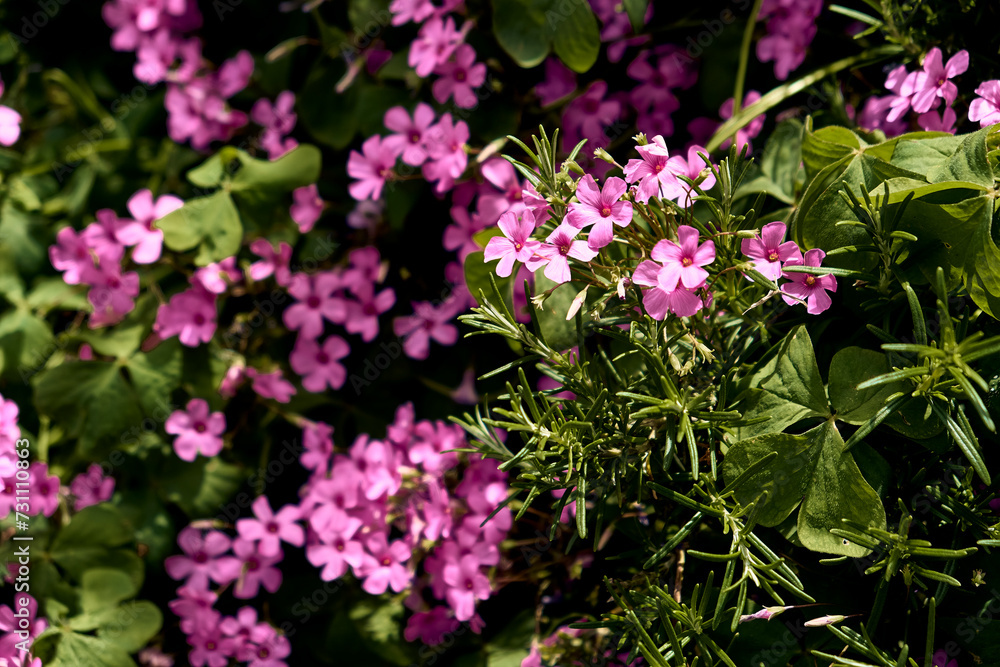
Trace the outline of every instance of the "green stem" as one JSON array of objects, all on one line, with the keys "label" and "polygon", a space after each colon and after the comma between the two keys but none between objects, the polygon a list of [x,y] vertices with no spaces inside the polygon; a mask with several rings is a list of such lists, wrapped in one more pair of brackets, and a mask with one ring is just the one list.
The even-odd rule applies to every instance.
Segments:
[{"label": "green stem", "polygon": [[763,0],[755,0],[753,7],[747,21],[743,36],[734,91],[732,118],[740,111],[744,90],[746,73],[749,57],[749,52],[753,34],[758,18]]},{"label": "green stem", "polygon": [[719,127],[706,146],[706,150],[710,153],[718,149],[725,140],[733,136],[737,130],[745,126],[754,118],[768,111],[789,98],[830,75],[865,61],[885,59],[900,53],[904,49],[896,45],[883,45],[866,50],[861,53],[839,60],[793,82],[778,87],[768,92],[756,102],[738,113],[736,113]]}]

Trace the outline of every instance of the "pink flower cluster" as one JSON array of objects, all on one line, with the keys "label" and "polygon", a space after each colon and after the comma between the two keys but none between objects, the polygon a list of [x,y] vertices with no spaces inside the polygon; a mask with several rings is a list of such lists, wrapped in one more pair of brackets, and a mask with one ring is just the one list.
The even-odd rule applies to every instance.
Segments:
[{"label": "pink flower cluster", "polygon": [[276,566],[283,558],[280,541],[301,547],[305,540],[304,529],[296,523],[299,517],[298,508],[288,505],[273,514],[267,497],[261,495],[253,504],[254,518],[239,519],[236,526],[239,534],[234,540],[219,530],[210,529],[206,532],[192,525],[183,529],[178,536],[178,543],[185,554],[170,556],[163,563],[170,578],[184,582],[178,590],[178,598],[169,603],[169,607],[180,619],[180,628],[186,635],[190,646],[189,661],[196,667],[224,667],[232,657],[256,667],[286,667],[284,659],[292,652],[288,640],[267,623],[258,622],[256,609],[243,606],[235,616],[224,616],[214,608],[219,593],[209,589],[212,582],[223,588],[233,585],[232,594],[236,599],[256,599],[262,587],[273,594],[282,584],[282,573]]},{"label": "pink flower cluster", "polygon": [[786,80],[790,72],[800,66],[805,58],[806,50],[818,31],[815,22],[823,7],[823,0],[765,0],[761,5],[758,20],[766,20],[766,35],[758,41],[756,48],[757,57],[762,62],[774,61],[774,74],[780,80]]},{"label": "pink flower cluster", "polygon": [[230,257],[218,262],[212,263],[195,271],[189,278],[190,287],[186,290],[173,295],[167,304],[161,304],[152,330],[163,340],[177,335],[182,344],[189,347],[196,347],[211,340],[217,327],[217,298],[228,291],[231,285],[241,283],[244,278],[242,271],[236,267],[236,257]]},{"label": "pink flower cluster", "polygon": [[408,63],[422,79],[434,74],[438,76],[432,86],[432,95],[442,105],[451,97],[457,107],[469,109],[478,105],[478,99],[474,91],[486,81],[486,65],[475,61],[476,54],[472,46],[464,43],[465,36],[473,24],[468,21],[461,29],[457,29],[454,17],[446,15],[463,7],[463,0],[446,0],[442,6],[436,6],[429,0],[393,0],[389,8],[393,15],[392,23],[397,26],[411,22],[422,23],[417,37],[411,45],[408,57]]},{"label": "pink flower cluster", "polygon": [[269,160],[276,160],[296,147],[298,143],[294,139],[284,136],[291,132],[297,122],[297,117],[293,110],[295,103],[295,94],[291,91],[286,90],[279,94],[273,104],[265,98],[257,100],[251,110],[250,119],[263,128],[260,139],[260,145],[269,155]]},{"label": "pink flower cluster", "polygon": [[217,71],[205,71],[201,41],[186,34],[202,26],[202,16],[194,0],[111,0],[103,6],[103,19],[115,31],[110,42],[116,51],[135,51],[138,58],[133,72],[138,80],[150,85],[165,81],[169,82],[165,102],[168,113],[168,132],[173,140],[179,142],[190,140],[195,149],[204,150],[214,140],[228,140],[236,130],[247,123],[247,114],[230,108],[226,100],[245,88],[254,69],[254,64],[249,52],[243,51],[223,63]]},{"label": "pink flower cluster", "polygon": [[[35,461],[28,462],[24,455],[29,450],[17,447],[16,443],[22,434],[18,422],[19,409],[14,401],[5,399],[0,395],[0,517],[6,516],[13,510],[32,516],[40,514],[50,518],[55,512],[59,505],[60,477],[49,475],[47,464]],[[28,501],[23,501],[26,490]],[[16,491],[20,487],[20,494]]]},{"label": "pink flower cluster", "polygon": [[441,421],[416,420],[411,404],[400,406],[384,440],[359,435],[347,454],[333,453],[332,428],[320,422],[305,429],[301,463],[314,473],[302,491],[302,516],[309,524],[306,554],[312,565],[322,568],[320,577],[327,582],[351,572],[369,594],[409,591],[406,604],[413,612],[405,632],[406,639],[435,644],[466,620],[477,630],[483,624],[475,612],[477,603],[488,598],[494,590],[486,569],[500,564],[499,547],[511,525],[511,513],[505,508],[483,525],[484,520],[507,496],[506,477],[491,460],[471,460],[460,476],[455,474],[460,463],[457,454],[448,451],[465,445],[462,429]]},{"label": "pink flower cluster", "polygon": [[162,247],[162,231],[152,228],[153,221],[182,206],[182,201],[167,194],[154,202],[150,190],[141,190],[129,199],[128,208],[134,219],[120,219],[111,209],[102,209],[96,213],[97,220],[78,233],[71,227],[64,227],[57,235],[57,243],[49,248],[50,261],[56,269],[63,272],[63,279],[68,285],[85,284],[92,286],[87,297],[94,309],[88,322],[92,328],[115,324],[134,308],[134,300],[139,291],[139,277],[135,271],[122,272],[125,248],[135,246],[130,260],[138,264],[152,263],[159,258]]},{"label": "pink flower cluster", "polygon": [[762,229],[760,238],[743,239],[741,246],[742,252],[753,260],[754,268],[764,276],[775,282],[782,276],[790,281],[781,286],[782,298],[789,306],[805,302],[809,314],[819,314],[828,309],[833,302],[826,291],[836,291],[837,287],[836,277],[829,275],[818,275],[783,271],[782,266],[803,266],[820,267],[826,253],[819,249],[808,250],[804,256],[794,241],[784,241],[788,226],[778,220],[767,224]]},{"label": "pink flower cluster", "polygon": [[348,175],[359,180],[349,186],[350,193],[356,200],[379,199],[385,183],[395,177],[395,163],[398,158],[411,167],[420,167],[427,181],[436,182],[436,190],[439,194],[450,190],[465,171],[468,161],[465,145],[469,138],[469,129],[464,121],[454,121],[450,113],[445,113],[435,124],[435,114],[429,105],[420,102],[411,115],[402,107],[393,107],[385,113],[384,124],[395,133],[383,138],[376,135],[366,140],[362,146],[362,152],[351,151],[347,167]]},{"label": "pink flower cluster", "polygon": [[[0,105],[0,145],[7,146],[11,146],[17,141],[20,136],[22,119],[19,113],[9,107],[4,105]],[[5,88],[3,81],[0,78],[0,97],[3,96]]]},{"label": "pink flower cluster", "polygon": [[643,291],[643,304],[648,314],[656,320],[664,320],[668,311],[680,317],[692,316],[704,306],[710,297],[700,298],[695,291],[703,289],[709,274],[703,267],[714,262],[716,256],[714,241],[708,240],[699,245],[699,234],[697,229],[682,224],[678,229],[678,243],[665,239],[659,240],[650,253],[653,261],[645,260],[638,265],[632,277],[633,283],[651,288]]},{"label": "pink flower cluster", "polygon": [[[893,94],[883,97],[870,97],[858,118],[858,125],[869,130],[881,129],[888,136],[895,136],[905,131],[908,125],[905,115],[911,108],[917,115],[917,123],[923,130],[954,133],[957,116],[952,106],[958,96],[958,89],[951,79],[965,72],[969,64],[968,51],[961,50],[944,63],[941,50],[935,47],[926,54],[922,68],[910,73],[903,64],[892,70],[886,80],[886,88]],[[941,113],[934,111],[944,100],[945,106]],[[970,106],[970,119],[975,114]]]},{"label": "pink flower cluster", "polygon": [[[636,148],[640,155],[640,159],[630,159],[623,171],[629,183],[639,183],[634,197],[637,202],[645,203],[653,196],[671,200],[682,206],[690,206],[691,188],[677,177],[682,176],[698,181],[701,173],[706,167],[706,163],[699,157],[698,152],[708,154],[701,146],[695,145],[688,149],[687,159],[679,156],[670,156],[663,137],[658,135],[653,137],[652,142]],[[714,174],[709,173],[699,185],[703,190],[713,187],[716,181]]]},{"label": "pink flower cluster", "polygon": [[[15,593],[15,603],[18,609],[27,609],[28,616],[15,617],[13,609],[7,605],[0,605],[0,654],[0,660],[13,667],[41,667],[42,663],[39,658],[32,658],[21,652],[17,645],[26,639],[29,648],[40,634],[48,628],[48,623],[44,618],[38,617],[38,601],[28,593]],[[13,582],[15,577],[10,576],[8,581]],[[27,632],[27,636],[18,633]]]}]

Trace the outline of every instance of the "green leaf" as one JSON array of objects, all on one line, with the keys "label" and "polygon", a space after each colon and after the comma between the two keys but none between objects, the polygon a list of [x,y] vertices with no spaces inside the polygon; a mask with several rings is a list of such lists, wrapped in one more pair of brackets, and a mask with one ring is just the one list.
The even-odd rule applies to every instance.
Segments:
[{"label": "green leaf", "polygon": [[575,318],[566,319],[567,313],[581,286],[568,282],[560,285],[556,283],[539,273],[535,277],[535,294],[540,294],[549,289],[555,289],[536,310],[539,324],[543,338],[550,347],[560,351],[568,349],[576,345],[578,341]]},{"label": "green leaf", "polygon": [[811,118],[809,118],[803,132],[801,142],[801,152],[802,160],[805,166],[807,182],[811,180],[824,168],[861,148],[862,142],[856,134],[846,128],[835,126],[825,127],[813,132]]},{"label": "green leaf", "polygon": [[585,2],[559,2],[552,2],[552,7],[546,14],[555,53],[569,68],[578,73],[585,73],[593,66],[597,59],[600,47],[600,32],[596,18],[589,4]]},{"label": "green leaf", "polygon": [[739,409],[747,420],[762,416],[771,417],[767,422],[738,428],[736,438],[742,439],[761,434],[779,432],[798,421],[811,417],[826,418],[831,413],[810,337],[805,327],[800,325],[788,333],[765,363],[750,378],[748,388],[759,390],[747,393]]},{"label": "green leaf", "polygon": [[911,202],[903,214],[899,228],[917,236],[919,240],[912,243],[908,259],[903,268],[952,267],[952,276],[960,278],[977,305],[994,318],[1000,318],[1000,250],[992,237],[994,199],[989,195],[982,195],[952,204],[935,204],[919,200]]},{"label": "green leaf", "polygon": [[218,513],[224,504],[236,491],[244,481],[244,475],[239,467],[224,462],[217,457],[209,458],[199,456],[194,462],[185,462],[175,457],[168,458],[162,471],[161,483],[165,500],[175,503],[191,517]]},{"label": "green leaf", "polygon": [[93,452],[97,447],[108,448],[121,444],[122,436],[143,420],[143,414],[130,387],[116,363],[99,361],[69,361],[39,373],[35,380],[35,404],[38,411],[64,426],[69,436],[79,438],[82,453]]},{"label": "green leaf", "polygon": [[777,189],[775,195],[784,202],[790,204],[794,202],[795,188],[795,178],[802,160],[803,138],[803,127],[801,121],[791,119],[778,124],[767,143],[761,162],[761,171]]},{"label": "green leaf", "polygon": [[649,4],[649,0],[624,0],[623,4],[630,21],[633,30],[637,35],[641,32],[645,25],[645,17]]},{"label": "green leaf", "polygon": [[188,171],[186,175],[188,181],[197,186],[203,188],[211,188],[220,186],[225,174],[225,164],[221,153],[215,153],[199,166]]},{"label": "green leaf", "polygon": [[843,441],[832,420],[828,420],[802,435],[768,434],[740,441],[730,447],[723,462],[723,475],[726,480],[734,480],[757,461],[773,452],[779,452],[775,460],[749,476],[736,491],[736,498],[743,504],[752,502],[766,492],[768,496],[761,506],[759,521],[764,526],[777,526],[801,504],[797,524],[797,535],[805,547],[818,552],[855,557],[864,556],[869,551],[854,544],[846,544],[828,530],[842,527],[842,519],[848,519],[865,526],[885,528],[885,513],[879,497],[862,475],[851,454],[843,450]]},{"label": "green leaf", "polygon": [[551,39],[546,19],[545,12],[550,4],[549,0],[493,0],[493,30],[499,44],[518,65],[524,68],[534,67],[542,63],[549,52]]},{"label": "green leaf", "polygon": [[182,377],[183,351],[179,340],[172,338],[161,343],[149,352],[138,352],[129,359],[127,367],[139,401],[146,415],[163,422],[170,413],[179,408],[171,403],[170,398],[171,392],[179,386]]},{"label": "green leaf", "polygon": [[529,610],[525,610],[516,615],[506,626],[495,635],[485,648],[488,667],[520,667],[521,663],[528,655],[535,628],[534,614]]},{"label": "green leaf", "polygon": [[48,357],[56,348],[50,325],[24,309],[14,309],[0,317],[0,348],[2,355],[0,362],[3,377],[21,380],[28,377],[45,362]]},{"label": "green leaf", "polygon": [[342,150],[350,144],[357,131],[360,120],[356,112],[362,86],[357,81],[342,93],[338,93],[335,88],[346,71],[342,59],[333,60],[323,57],[313,66],[298,98],[302,101],[297,107],[298,114],[305,127],[315,139],[337,150]]},{"label": "green leaf", "polygon": [[69,524],[59,531],[49,549],[49,556],[74,579],[80,581],[88,570],[96,568],[115,568],[124,571],[132,580],[136,591],[141,586],[143,575],[142,562],[134,552],[120,547],[131,544],[133,537],[131,526],[115,507],[105,504],[87,507],[75,514]]},{"label": "green leaf", "polygon": [[255,159],[243,151],[236,151],[241,166],[232,179],[231,186],[234,192],[252,189],[269,189],[289,192],[295,189],[315,183],[319,177],[321,166],[321,153],[314,145],[302,144],[275,161]]},{"label": "green leaf", "polygon": [[199,247],[195,261],[200,267],[227,258],[238,253],[243,239],[243,229],[239,214],[229,193],[222,189],[211,195],[190,200],[181,208],[156,221],[155,226],[164,231],[164,243],[171,249],[178,251],[187,251]]},{"label": "green leaf", "polygon": [[883,406],[889,396],[905,389],[907,384],[900,382],[890,383],[858,391],[857,384],[892,371],[885,353],[852,346],[839,350],[832,358],[829,373],[829,391],[830,401],[836,412],[836,418],[854,425],[862,424],[874,416]]},{"label": "green leaf", "polygon": [[501,47],[523,68],[535,67],[543,61],[553,46],[556,53],[570,69],[580,73],[588,71],[596,61],[600,45],[600,34],[596,18],[588,3],[572,0],[493,0],[493,21],[494,33]]},{"label": "green leaf", "polygon": [[389,663],[401,666],[411,664],[413,657],[408,650],[409,646],[402,638],[402,622],[403,610],[402,606],[388,601],[369,597],[352,604],[349,615],[368,647]]},{"label": "green leaf", "polygon": [[489,276],[493,275],[499,290],[509,311],[514,313],[512,290],[514,279],[518,272],[518,266],[515,266],[511,276],[505,277],[496,276],[495,271],[499,260],[484,262],[484,252],[473,252],[466,257],[464,264],[465,281],[471,295],[479,302],[481,297],[480,291],[489,299],[492,294],[492,289]]},{"label": "green leaf", "polygon": [[80,606],[83,612],[91,613],[118,606],[121,601],[134,597],[138,590],[129,576],[116,570],[98,568],[86,571],[81,578]]},{"label": "green leaf", "polygon": [[347,14],[351,25],[358,34],[366,34],[366,31],[370,31],[375,27],[381,28],[388,25],[391,21],[391,14],[388,9],[391,0],[350,0]]},{"label": "green leaf", "polygon": [[128,652],[103,639],[70,631],[51,628],[37,638],[33,645],[34,656],[41,658],[47,667],[135,667],[135,664],[129,656]]}]

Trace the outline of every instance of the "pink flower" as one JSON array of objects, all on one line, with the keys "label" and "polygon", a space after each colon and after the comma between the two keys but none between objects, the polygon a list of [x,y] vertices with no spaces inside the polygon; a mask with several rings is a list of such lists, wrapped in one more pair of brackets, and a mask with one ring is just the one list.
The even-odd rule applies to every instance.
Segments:
[{"label": "pink flower", "polygon": [[353,539],[359,529],[363,524],[359,519],[348,517],[332,531],[325,531],[321,534],[319,543],[311,544],[306,547],[306,556],[310,563],[317,567],[323,567],[319,577],[325,581],[331,581],[339,578],[345,574],[349,566],[356,571],[365,563],[367,555],[360,539]]},{"label": "pink flower", "polygon": [[682,224],[678,229],[678,237],[680,244],[665,239],[658,241],[651,252],[652,260],[663,263],[666,274],[660,280],[661,285],[676,285],[678,281],[687,289],[695,289],[703,285],[709,274],[702,267],[712,263],[716,257],[714,242],[710,240],[698,245],[699,234],[697,229]]},{"label": "pink flower", "polygon": [[177,540],[185,555],[176,555],[165,558],[164,567],[168,575],[175,580],[184,579],[187,588],[203,591],[208,587],[209,579],[223,585],[233,580],[239,572],[233,568],[239,565],[232,557],[222,557],[231,547],[230,539],[220,531],[212,530],[203,536],[198,529],[188,526],[179,533]]},{"label": "pink flower", "polygon": [[26,640],[30,646],[35,638],[43,632],[48,626],[46,619],[37,616],[38,608],[38,602],[34,597],[25,592],[18,592],[13,597],[13,603],[19,612],[17,617],[11,607],[5,604],[0,606],[0,630],[4,631],[0,637],[0,656],[12,657],[19,653],[17,644]]},{"label": "pink flower", "polygon": [[88,467],[87,471],[76,476],[70,484],[70,492],[75,497],[74,511],[79,511],[86,507],[103,502],[112,497],[116,481],[112,476],[104,477],[101,464],[93,463]]},{"label": "pink flower", "polygon": [[470,136],[467,124],[463,121],[454,122],[450,113],[445,113],[438,123],[428,129],[425,140],[430,161],[424,164],[422,170],[428,180],[439,181],[437,189],[439,193],[451,188],[455,180],[463,175],[468,163],[468,157],[464,149]]},{"label": "pink flower", "polygon": [[[784,272],[783,276],[793,281],[782,286],[782,297],[788,305],[794,305],[805,299],[807,303],[807,313],[816,315],[823,312],[831,306],[832,300],[826,291],[836,292],[837,284],[835,277],[831,275],[825,275],[821,276],[804,273],[794,273]],[[802,261],[793,259],[786,262],[786,266],[804,265],[818,268],[827,254],[821,249],[811,249],[806,252]]]},{"label": "pink flower", "polygon": [[270,398],[282,403],[288,403],[293,395],[297,393],[295,387],[288,381],[284,379],[280,368],[268,373],[261,373],[253,368],[247,368],[246,375],[252,379],[252,388],[261,398]]},{"label": "pink flower", "polygon": [[432,89],[433,95],[439,103],[444,104],[449,97],[454,97],[456,106],[463,108],[472,108],[477,105],[478,100],[474,90],[484,83],[486,76],[486,64],[475,63],[475,50],[467,44],[461,44],[456,50],[451,61],[438,65],[434,72],[441,77],[433,83]]},{"label": "pink flower", "polygon": [[134,298],[139,294],[139,278],[137,272],[129,272],[122,274],[119,267],[116,263],[106,272],[102,271],[94,277],[92,289],[88,293],[88,301],[95,308],[90,320],[90,328],[118,323],[128,313],[135,308]]},{"label": "pink flower", "polygon": [[[736,132],[736,141],[737,147],[740,151],[745,143],[748,147],[748,153],[752,153],[753,149],[750,140],[758,135],[763,127],[765,117],[763,114],[754,117],[751,122]],[[726,119],[731,118],[733,114],[734,104],[733,98],[729,98],[720,108],[719,112],[721,118]],[[752,90],[747,92],[741,106],[741,110],[750,106],[759,100],[761,96],[759,92]],[[727,148],[732,140],[728,139],[722,144],[722,148]]]},{"label": "pink flower", "polygon": [[668,311],[682,317],[695,315],[702,307],[703,303],[694,293],[677,285],[678,276],[675,272],[655,262],[646,260],[640,263],[633,274],[632,280],[635,284],[651,287],[643,292],[643,305],[649,315],[656,320],[664,320]]},{"label": "pink flower", "polygon": [[249,245],[252,252],[263,259],[254,263],[249,268],[249,275],[255,281],[260,281],[274,274],[277,284],[281,286],[288,286],[291,281],[291,274],[289,268],[289,264],[292,252],[291,246],[282,240],[279,245],[279,250],[275,251],[270,242],[264,238],[258,238]]},{"label": "pink flower", "polygon": [[418,639],[423,643],[429,646],[435,646],[443,643],[445,636],[455,632],[462,624],[453,616],[448,608],[443,606],[436,606],[428,611],[415,613],[408,620],[403,633],[406,640],[412,642]]},{"label": "pink flower", "polygon": [[222,637],[220,628],[208,626],[197,627],[195,632],[188,637],[188,641],[192,648],[189,654],[190,663],[195,667],[224,667],[230,663],[229,657],[235,655],[236,643],[231,639]]},{"label": "pink flower", "polygon": [[489,598],[491,591],[491,586],[489,580],[480,570],[480,564],[477,558],[471,554],[467,554],[457,562],[452,561],[445,565],[443,571],[443,579],[447,585],[446,600],[453,610],[457,621],[467,621],[474,615],[476,600],[485,600]]},{"label": "pink flower", "polygon": [[180,198],[165,194],[154,201],[150,190],[144,189],[132,195],[127,204],[128,209],[134,219],[121,221],[124,225],[117,231],[117,240],[127,246],[135,246],[132,256],[133,261],[139,264],[148,264],[158,260],[162,252],[163,232],[153,227],[153,222],[182,207],[184,203]]},{"label": "pink flower", "polygon": [[936,98],[940,97],[950,106],[956,99],[958,93],[957,86],[949,80],[963,73],[968,69],[969,61],[969,53],[965,50],[961,50],[950,58],[946,64],[942,65],[942,51],[936,47],[930,50],[924,59],[923,72],[919,73],[914,86],[915,90],[912,100],[913,110],[918,113],[925,113],[935,106]]},{"label": "pink flower", "polygon": [[418,37],[412,44],[409,52],[408,63],[422,79],[428,77],[436,66],[445,63],[461,42],[463,37],[462,31],[456,30],[454,20],[450,17],[446,20],[435,16],[425,22],[418,33]]},{"label": "pink flower", "polygon": [[60,480],[58,476],[48,474],[48,464],[41,462],[31,462],[29,468],[29,489],[28,509],[27,514],[32,515],[42,514],[47,517],[51,517],[58,507],[58,499],[60,488]]},{"label": "pink flower", "polygon": [[500,260],[496,270],[499,277],[506,277],[511,274],[515,260],[525,263],[530,259],[536,250],[540,248],[540,243],[530,238],[535,228],[535,218],[532,212],[526,210],[519,219],[513,212],[507,212],[502,215],[498,224],[504,236],[491,238],[485,248],[484,257],[485,261]]},{"label": "pink flower", "polygon": [[49,258],[54,268],[64,272],[63,279],[66,284],[71,285],[91,282],[98,272],[95,266],[95,258],[82,234],[78,235],[72,227],[64,227],[56,235],[57,244],[49,247]]},{"label": "pink flower", "polygon": [[801,252],[794,241],[783,242],[787,228],[784,223],[778,221],[765,224],[761,233],[761,239],[754,238],[741,240],[741,252],[755,260],[754,265],[755,269],[763,275],[773,281],[777,281],[781,274],[781,264],[794,259],[800,262],[802,258]]},{"label": "pink flower", "polygon": [[306,469],[315,471],[324,472],[328,469],[329,463],[333,453],[333,443],[332,439],[333,427],[323,422],[316,422],[303,427],[303,446],[304,450],[299,459],[300,464]]},{"label": "pink flower", "polygon": [[393,107],[387,110],[384,117],[384,125],[395,133],[384,138],[383,147],[387,150],[401,156],[403,162],[412,166],[421,166],[428,157],[425,143],[426,139],[426,133],[435,121],[435,111],[426,103],[421,102],[414,108],[412,119],[405,109],[400,106]]},{"label": "pink flower", "polygon": [[676,187],[676,175],[668,168],[669,154],[664,138],[660,135],[655,135],[650,143],[636,148],[642,159],[630,159],[625,167],[624,172],[626,179],[629,183],[639,183],[635,196],[636,202],[645,203],[653,196],[660,196],[665,187]]},{"label": "pink flower", "polygon": [[160,306],[153,330],[163,339],[177,335],[181,343],[189,347],[197,347],[199,343],[208,343],[214,334],[217,325],[216,296],[200,288],[193,288],[174,295],[168,303]]},{"label": "pink flower", "polygon": [[430,339],[444,346],[454,345],[458,338],[458,329],[448,322],[457,315],[455,305],[450,299],[438,308],[429,302],[413,302],[414,315],[410,316],[396,317],[393,322],[394,335],[404,338],[403,349],[410,358],[421,360],[428,358]]},{"label": "pink flower", "polygon": [[377,336],[379,329],[378,316],[390,309],[395,303],[395,291],[391,288],[387,288],[375,294],[374,284],[364,284],[365,289],[358,289],[358,301],[348,302],[348,312],[344,326],[349,333],[360,334],[364,342],[369,342]]},{"label": "pink flower", "polygon": [[918,85],[926,74],[922,72],[909,73],[903,64],[892,70],[887,77],[885,87],[894,94],[885,98],[889,109],[886,115],[886,120],[891,123],[898,121],[910,108],[914,93],[918,90]]},{"label": "pink flower", "polygon": [[[7,146],[11,146],[18,140],[21,130],[20,125],[22,121],[20,114],[8,106],[0,105],[0,145]],[[4,91],[4,85],[2,80],[0,80],[0,96],[2,96]]]},{"label": "pink flower", "polygon": [[545,79],[535,87],[535,91],[538,96],[541,106],[547,107],[565,98],[576,90],[576,74],[564,65],[556,57],[549,57],[545,64]]},{"label": "pink flower", "polygon": [[241,538],[251,541],[259,541],[257,547],[261,555],[268,557],[276,556],[281,553],[280,541],[284,541],[295,546],[304,546],[305,534],[301,526],[296,522],[300,517],[300,512],[295,506],[286,505],[275,515],[266,496],[259,496],[251,506],[256,518],[239,519],[236,523],[236,528]]},{"label": "pink flower", "polygon": [[547,243],[535,251],[537,256],[545,259],[539,260],[532,258],[527,265],[529,269],[537,270],[541,265],[545,265],[544,275],[555,283],[565,283],[571,279],[571,273],[568,261],[570,257],[582,262],[590,262],[598,254],[598,250],[581,240],[573,240],[580,230],[574,226],[565,221],[546,238]]},{"label": "pink flower", "polygon": [[241,282],[243,278],[242,271],[236,267],[236,259],[234,255],[219,262],[213,262],[195,271],[190,281],[193,287],[202,289],[213,294],[225,294],[231,285]]},{"label": "pink flower", "polygon": [[277,555],[269,556],[260,553],[255,543],[238,537],[233,541],[232,548],[238,560],[242,562],[242,571],[233,590],[233,596],[239,599],[252,599],[257,597],[260,586],[273,593],[279,588],[282,581],[282,572],[273,566],[283,559],[279,548]]},{"label": "pink flower", "polygon": [[974,92],[979,96],[970,103],[968,120],[980,123],[981,127],[986,127],[1000,121],[1000,80],[991,80],[981,83]]},{"label": "pink flower", "polygon": [[[690,145],[687,150],[687,160],[680,156],[670,157],[667,161],[667,169],[677,176],[683,176],[697,182],[703,170],[708,168],[705,162],[698,154],[702,153],[708,155],[707,151],[700,145]],[[668,181],[661,185],[662,196],[684,206],[690,205],[691,201],[688,199],[692,190],[687,184],[678,178]],[[714,173],[709,173],[705,179],[698,186],[703,190],[707,190],[714,186],[716,179]]]},{"label": "pink flower", "polygon": [[933,667],[959,667],[957,659],[949,659],[950,657],[949,653],[944,649],[940,649],[934,652],[932,659],[933,661]]},{"label": "pink flower", "polygon": [[362,144],[362,154],[352,150],[349,156],[347,167],[348,176],[359,180],[347,186],[351,195],[355,200],[379,199],[386,181],[393,177],[396,155],[393,150],[386,146],[378,135],[373,135]]},{"label": "pink flower", "polygon": [[436,9],[430,0],[392,0],[389,8],[393,15],[392,21],[392,25],[396,26],[411,22],[421,23],[426,19],[434,14]]},{"label": "pink flower", "polygon": [[309,338],[315,338],[322,334],[324,326],[323,321],[325,319],[334,323],[343,323],[347,317],[348,311],[346,300],[333,294],[342,288],[342,281],[339,275],[331,271],[325,271],[314,274],[299,273],[292,276],[288,291],[298,301],[285,310],[282,320],[291,331],[299,331],[300,335]]},{"label": "pink flower", "polygon": [[401,592],[410,584],[414,575],[402,564],[410,559],[412,552],[403,539],[394,540],[389,544],[384,533],[376,533],[366,540],[365,545],[368,552],[358,572],[358,576],[364,578],[363,589],[373,595],[380,595],[391,587],[394,592]]},{"label": "pink flower", "polygon": [[632,219],[632,202],[619,201],[628,188],[624,180],[616,177],[607,178],[602,190],[599,190],[593,177],[589,174],[578,180],[576,193],[579,203],[571,203],[565,220],[575,228],[580,229],[593,225],[588,238],[588,245],[591,250],[597,250],[610,244],[614,238],[613,225],[624,227],[629,225]]},{"label": "pink flower", "polygon": [[325,202],[319,195],[317,185],[312,183],[311,185],[297,188],[293,191],[293,198],[294,202],[290,208],[290,215],[299,227],[301,233],[306,233],[311,231],[314,225],[321,215],[324,208]]},{"label": "pink flower", "polygon": [[302,385],[308,391],[315,393],[324,391],[328,386],[333,389],[342,388],[347,376],[346,369],[338,360],[348,356],[350,348],[347,342],[341,337],[334,335],[329,336],[321,347],[316,340],[300,335],[289,358],[292,369],[303,378]]},{"label": "pink flower", "polygon": [[454,206],[450,212],[452,223],[445,228],[442,245],[446,250],[457,251],[459,260],[464,262],[465,258],[471,253],[479,251],[480,247],[474,240],[474,235],[489,225],[480,215],[474,213],[470,214],[466,207]]},{"label": "pink flower", "polygon": [[947,132],[953,134],[956,132],[956,127],[957,115],[953,108],[947,106],[941,114],[932,110],[919,115],[917,121],[918,125],[925,131],[934,131]]},{"label": "pink flower", "polygon": [[199,452],[208,458],[217,455],[223,447],[223,440],[220,436],[225,432],[226,426],[225,415],[221,412],[209,413],[209,405],[204,399],[196,398],[190,400],[186,407],[186,412],[178,410],[172,413],[165,423],[165,432],[179,436],[174,440],[174,449],[180,459],[193,462]]}]

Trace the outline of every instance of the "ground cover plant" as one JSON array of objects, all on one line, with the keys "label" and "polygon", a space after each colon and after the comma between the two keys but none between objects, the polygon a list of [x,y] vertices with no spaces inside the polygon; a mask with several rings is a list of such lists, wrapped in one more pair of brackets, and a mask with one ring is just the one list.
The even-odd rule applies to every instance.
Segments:
[{"label": "ground cover plant", "polygon": [[1000,415],[1000,233],[994,224],[1000,152],[1000,40],[969,29],[996,24],[996,8],[981,2],[745,0],[684,6],[640,0],[212,0],[109,0],[103,3],[3,0],[0,9],[0,571],[0,662],[18,666],[319,665],[849,665],[948,667],[1000,664],[996,421]]}]

